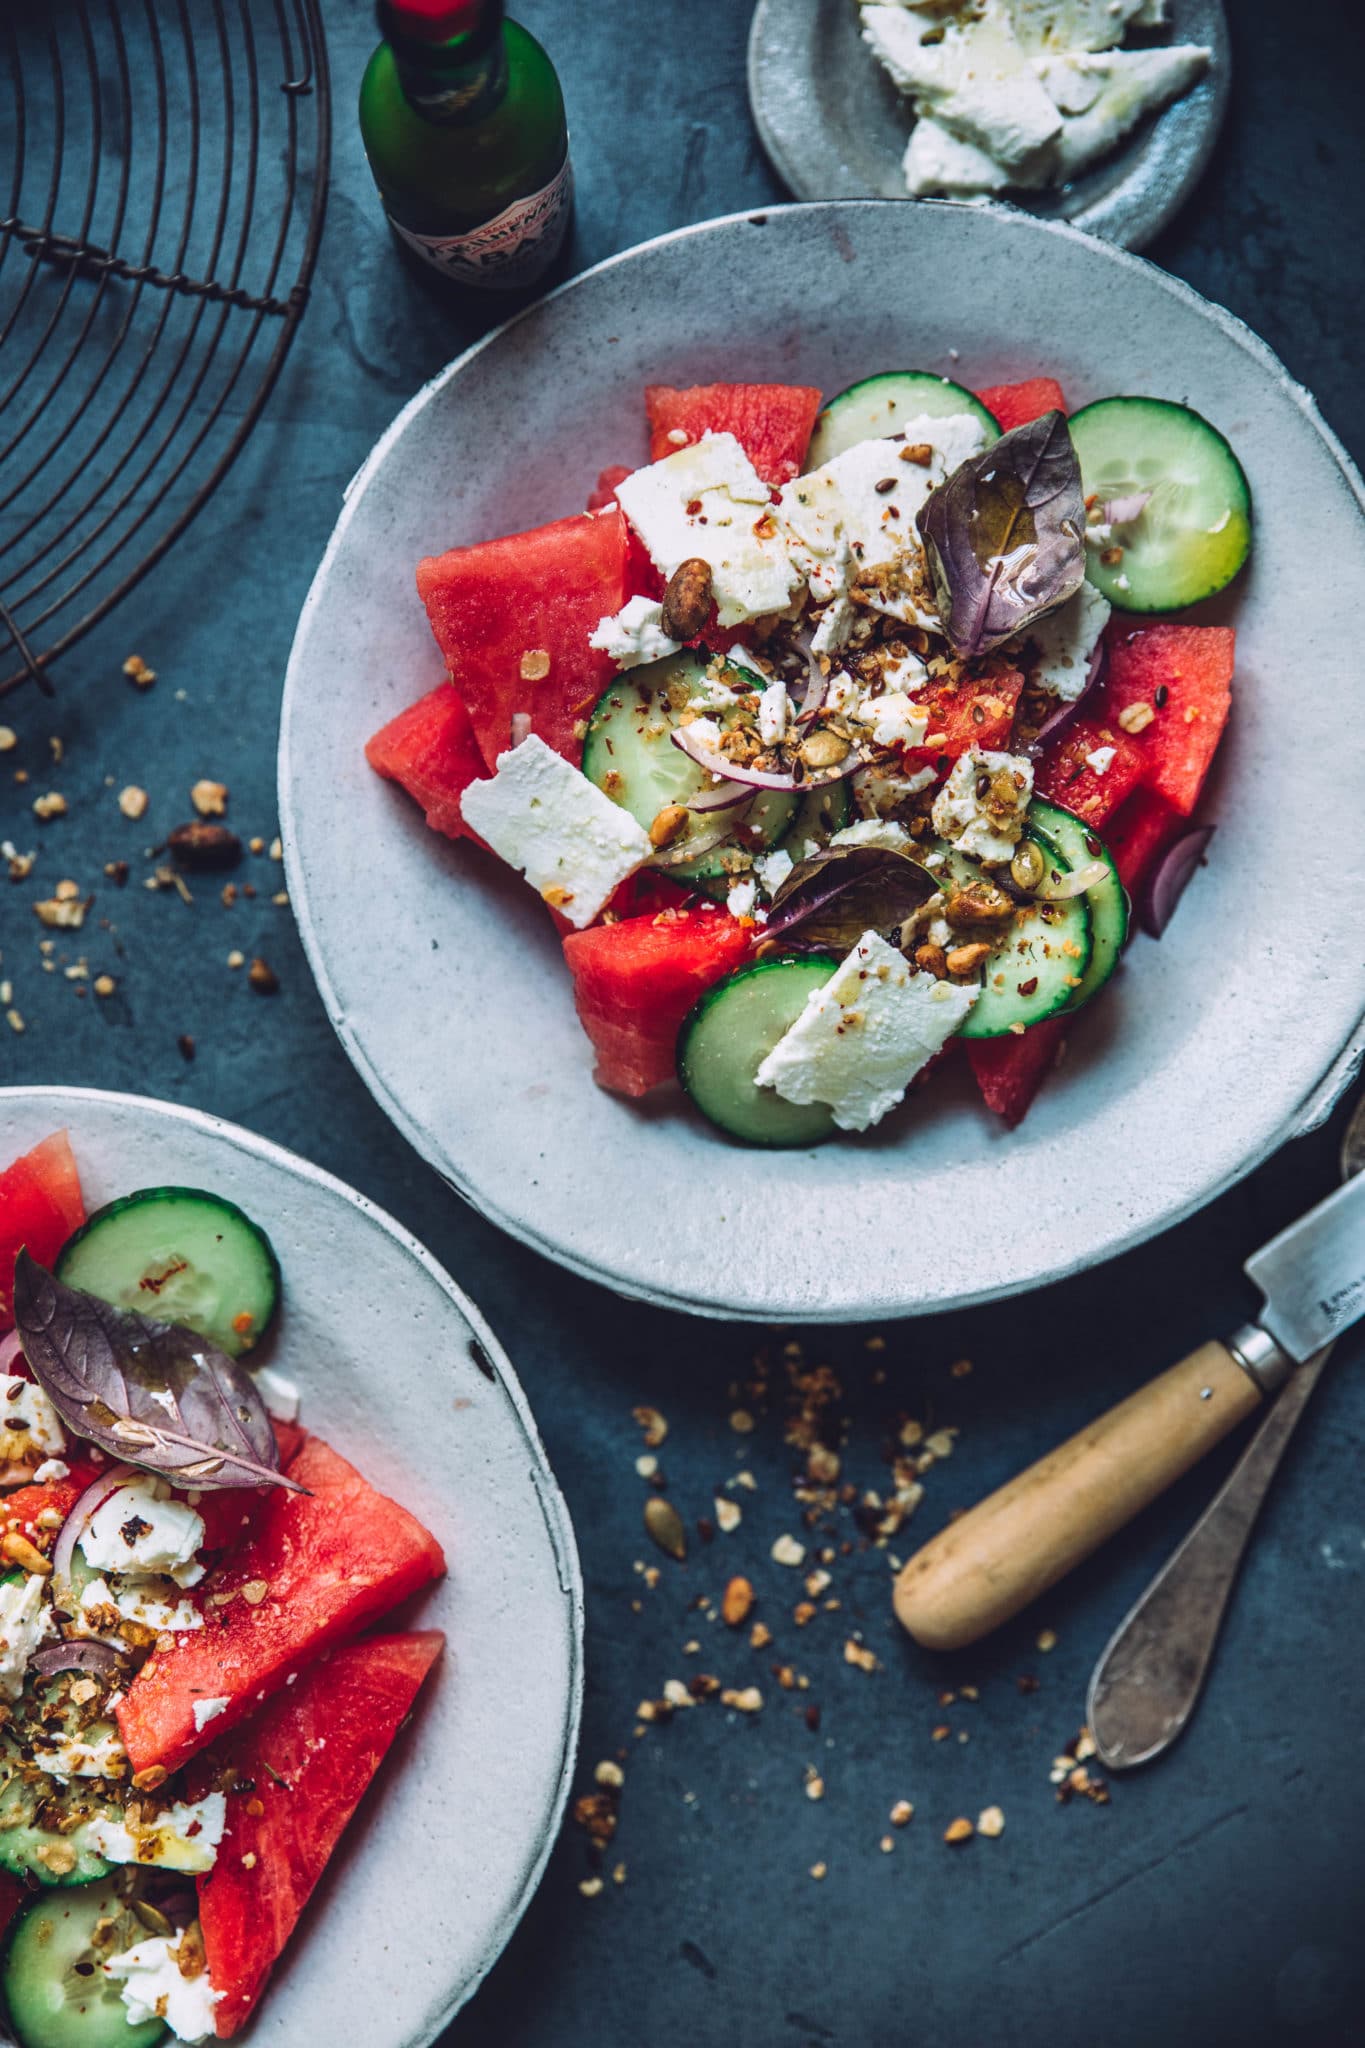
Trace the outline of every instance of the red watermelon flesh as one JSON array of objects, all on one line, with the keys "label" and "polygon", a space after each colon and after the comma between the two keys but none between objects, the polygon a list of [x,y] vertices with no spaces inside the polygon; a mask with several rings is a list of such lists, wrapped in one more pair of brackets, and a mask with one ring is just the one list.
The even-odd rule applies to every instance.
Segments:
[{"label": "red watermelon flesh", "polygon": [[77,1164],[65,1130],[48,1137],[0,1173],[0,1334],[13,1326],[14,1263],[20,1250],[26,1247],[34,1259],[49,1268],[69,1236],[86,1221]]},{"label": "red watermelon flesh", "polygon": [[972,1071],[987,1107],[1001,1116],[1011,1128],[1020,1123],[1042,1084],[1062,1055],[1067,1019],[1054,1016],[1030,1027],[1022,1034],[1007,1034],[1001,1037],[966,1041]]},{"label": "red watermelon flesh", "polygon": [[[317,1437],[308,1436],[286,1467],[289,1476],[310,1490],[305,1495],[275,1488],[263,1498],[245,1543],[194,1590],[206,1620],[200,1629],[174,1632],[174,1648],[157,1652],[132,1681],[116,1712],[134,1772],[158,1764],[171,1771],[220,1735],[225,1735],[336,1640],[353,1634],[444,1571],[445,1561],[436,1539],[403,1507],[374,1490],[348,1462]],[[228,1698],[227,1708],[202,1730],[194,1726],[194,1704],[207,1697]],[[254,1601],[242,1595],[263,1587],[264,1596]]]},{"label": "red watermelon flesh", "polygon": [[1115,619],[1108,630],[1108,662],[1096,712],[1114,722],[1127,707],[1142,704],[1152,707],[1153,721],[1131,739],[1143,762],[1143,782],[1188,817],[1193,811],[1229,715],[1235,654],[1235,631],[1231,628],[1162,623],[1134,630]]},{"label": "red watermelon flesh", "polygon": [[5,1931],[29,1895],[22,1880],[7,1871],[0,1871],[0,1934]]},{"label": "red watermelon flesh", "polygon": [[1185,817],[1156,792],[1138,788],[1107,826],[1105,839],[1125,888],[1135,897],[1163,852],[1185,830]]},{"label": "red watermelon flesh", "polygon": [[565,960],[573,976],[576,1011],[596,1051],[595,1078],[602,1087],[636,1097],[674,1077],[678,1031],[689,1010],[705,990],[743,964],[759,932],[718,908],[706,906],[590,928],[564,938]]},{"label": "red watermelon flesh", "polygon": [[802,472],[820,401],[820,392],[816,388],[777,384],[716,384],[683,388],[654,385],[646,387],[645,400],[650,436],[650,460],[658,461],[710,433],[732,433],[745,450],[760,477],[771,485],[782,485]]},{"label": "red watermelon flesh", "polygon": [[590,513],[604,509],[615,501],[616,487],[634,472],[628,465],[609,465],[600,472],[594,489],[587,500],[585,509]]},{"label": "red watermelon flesh", "polygon": [[[1046,742],[1034,776],[1037,793],[1071,810],[1087,824],[1098,827],[1119,808],[1142,780],[1144,762],[1140,751],[1123,731],[1098,712],[1082,712],[1055,736]],[[1098,750],[1113,748],[1113,758],[1102,774],[1088,764],[1087,757]]]},{"label": "red watermelon flesh", "polygon": [[602,618],[619,610],[631,594],[632,553],[625,519],[616,505],[601,513],[576,515],[524,533],[453,549],[418,563],[417,586],[454,684],[467,706],[478,745],[489,769],[510,745],[513,714],[529,712],[533,732],[575,765],[581,756],[581,725],[616,671],[609,657],[587,644]]},{"label": "red watermelon flesh", "polygon": [[1028,423],[1052,410],[1067,412],[1067,404],[1061,385],[1051,377],[1038,377],[1022,381],[983,388],[975,394],[997,420],[1002,430],[1007,431]]},{"label": "red watermelon flesh", "polygon": [[198,1800],[221,1783],[227,1794],[227,1824],[214,1869],[196,1882],[209,1979],[221,1995],[215,2011],[216,2035],[228,2039],[247,2021],[334,1849],[376,1773],[445,1640],[437,1631],[410,1634],[371,1637],[343,1645],[315,1663],[292,1689],[274,1699],[249,1723],[196,1761],[190,1774],[189,1797]]},{"label": "red watermelon flesh", "polygon": [[1020,672],[1004,670],[994,673],[931,685],[916,692],[916,701],[928,708],[930,715],[928,734],[937,743],[911,751],[916,763],[932,765],[945,756],[955,759],[970,748],[999,749],[1008,748],[1024,678]]},{"label": "red watermelon flesh", "polygon": [[461,798],[471,782],[485,777],[488,771],[467,710],[456,690],[447,681],[405,709],[372,737],[365,747],[367,761],[382,777],[397,782],[422,807],[429,827],[453,839],[468,837],[483,844],[462,819]]},{"label": "red watermelon flesh", "polygon": [[51,1551],[60,1527],[47,1526],[38,1517],[46,1515],[49,1521],[54,1514],[64,1520],[98,1475],[98,1468],[92,1463],[82,1460],[76,1451],[69,1449],[63,1460],[69,1466],[69,1476],[65,1479],[23,1486],[5,1496],[0,1508],[0,1533],[21,1535],[46,1554]]}]

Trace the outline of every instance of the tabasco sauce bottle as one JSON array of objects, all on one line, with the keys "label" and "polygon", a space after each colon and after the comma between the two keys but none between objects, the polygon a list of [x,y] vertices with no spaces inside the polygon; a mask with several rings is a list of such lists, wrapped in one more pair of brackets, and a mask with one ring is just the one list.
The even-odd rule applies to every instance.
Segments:
[{"label": "tabasco sauce bottle", "polygon": [[552,264],[565,239],[572,209],[572,182],[563,96],[555,70],[543,49],[524,28],[504,16],[503,0],[379,0],[379,21],[385,37],[367,66],[360,93],[360,125],[368,159],[394,232],[420,259],[457,284],[489,289],[521,289],[531,284]]}]

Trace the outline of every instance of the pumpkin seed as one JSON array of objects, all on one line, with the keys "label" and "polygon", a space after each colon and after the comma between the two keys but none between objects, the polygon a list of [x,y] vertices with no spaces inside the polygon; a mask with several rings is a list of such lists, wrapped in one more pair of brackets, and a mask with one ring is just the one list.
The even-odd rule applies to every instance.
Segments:
[{"label": "pumpkin seed", "polygon": [[686,1534],[681,1516],[672,1504],[660,1496],[654,1495],[646,1502],[643,1517],[646,1531],[658,1547],[678,1562],[686,1558]]}]

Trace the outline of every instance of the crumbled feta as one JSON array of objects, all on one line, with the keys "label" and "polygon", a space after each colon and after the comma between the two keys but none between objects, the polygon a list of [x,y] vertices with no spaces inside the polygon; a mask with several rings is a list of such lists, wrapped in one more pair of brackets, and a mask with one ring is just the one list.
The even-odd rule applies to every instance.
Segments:
[{"label": "crumbled feta", "polygon": [[1107,772],[1116,755],[1116,748],[1110,744],[1093,749],[1084,757],[1086,764],[1099,776]]},{"label": "crumbled feta", "polygon": [[297,1420],[300,1410],[300,1390],[294,1381],[274,1367],[266,1365],[255,1369],[252,1376],[269,1414],[278,1420],[292,1422]]},{"label": "crumbled feta", "polygon": [[1203,74],[1213,54],[1207,46],[1168,45],[1150,49],[1112,50],[1096,55],[1077,53],[1034,59],[1033,68],[1046,92],[1064,116],[1061,133],[1052,147],[1053,175],[1059,183],[1074,177],[1118,144],[1144,116],[1159,110],[1187,91]]},{"label": "crumbled feta", "polygon": [[886,815],[930,786],[935,780],[934,769],[926,767],[907,775],[888,772],[877,766],[869,766],[858,770],[851,779],[854,797],[860,811],[865,817],[878,818]]},{"label": "crumbled feta", "polygon": [[756,1081],[796,1104],[826,1103],[840,1129],[864,1130],[901,1102],[909,1082],[962,1023],[979,992],[913,970],[903,955],[875,932],[866,932],[828,981],[809,996],[803,1011],[758,1067]]},{"label": "crumbled feta", "polygon": [[895,821],[873,818],[859,821],[834,833],[830,841],[830,846],[874,847],[885,850],[909,853],[913,851],[915,843],[904,826]]},{"label": "crumbled feta", "polygon": [[927,665],[919,656],[907,650],[904,654],[888,663],[882,670],[882,685],[885,692],[903,692],[911,694],[927,685],[929,678]]},{"label": "crumbled feta", "polygon": [[179,2040],[198,2043],[215,2032],[214,2006],[222,1994],[213,1989],[207,1972],[185,1978],[179,1967],[177,1938],[153,1935],[121,1955],[105,1960],[101,1965],[105,1977],[122,1982],[121,1996],[130,2026],[161,2018]]},{"label": "crumbled feta", "polygon": [[1010,644],[1010,652],[1019,657],[1031,644],[1035,658],[1030,671],[1033,684],[1068,702],[1078,699],[1086,687],[1092,657],[1110,617],[1111,607],[1100,591],[1087,581],[1064,604],[1035,622]]},{"label": "crumbled feta", "polygon": [[917,747],[922,745],[928,729],[929,715],[928,708],[915,702],[902,691],[889,691],[880,696],[864,698],[858,713],[860,721],[872,725],[872,740],[879,746]]},{"label": "crumbled feta", "polygon": [[0,1583],[0,1693],[9,1701],[16,1701],[22,1693],[29,1661],[45,1639],[56,1632],[50,1605],[44,1601],[45,1581],[40,1575],[26,1575],[19,1583]]},{"label": "crumbled feta", "polygon": [[794,865],[791,855],[781,848],[755,858],[754,870],[763,889],[770,897],[774,895],[791,873]]},{"label": "crumbled feta", "polygon": [[838,596],[825,606],[811,640],[812,651],[816,656],[835,653],[846,644],[851,636],[856,616],[856,609],[846,597]]},{"label": "crumbled feta", "polygon": [[[1023,820],[1033,790],[1033,765],[1026,756],[974,748],[959,757],[932,807],[932,821],[936,832],[960,852],[984,861],[1008,861],[1021,835]],[[1013,803],[1004,803],[995,779],[1007,776],[1013,786]]]},{"label": "crumbled feta", "polygon": [[771,513],[770,493],[734,435],[711,435],[631,474],[617,489],[618,502],[661,574],[670,578],[685,559],[701,558],[711,566],[713,595],[720,625],[731,626],[761,615],[786,610],[800,582]]},{"label": "crumbled feta", "polygon": [[98,1609],[111,1605],[123,1618],[159,1632],[198,1628],[204,1625],[202,1612],[189,1600],[174,1600],[175,1583],[161,1575],[121,1574],[113,1586],[101,1575],[88,1582],[81,1594],[81,1618],[92,1633],[100,1633]]},{"label": "crumbled feta", "polygon": [[677,653],[681,644],[670,638],[662,629],[662,605],[644,596],[636,595],[617,614],[604,616],[589,638],[589,646],[607,653],[621,671]]},{"label": "crumbled feta", "polygon": [[196,1733],[199,1733],[214,1720],[223,1714],[230,1703],[228,1696],[199,1699],[194,1702],[192,1711]]},{"label": "crumbled feta", "polygon": [[790,705],[785,683],[779,676],[767,684],[760,700],[758,718],[760,738],[765,746],[775,746],[785,738],[789,721]]},{"label": "crumbled feta", "polygon": [[5,1424],[3,1445],[0,1449],[7,1460],[22,1460],[35,1452],[58,1456],[66,1448],[66,1440],[58,1414],[45,1392],[33,1381],[16,1375],[0,1374],[0,1418]]},{"label": "crumbled feta", "polygon": [[757,900],[757,885],[754,880],[747,878],[732,885],[727,896],[727,907],[733,917],[740,918],[753,917]]},{"label": "crumbled feta", "polygon": [[127,1769],[127,1754],[115,1728],[106,1727],[99,1733],[94,1728],[84,1731],[84,1737],[70,1736],[58,1725],[44,1726],[30,1735],[35,1762],[52,1777],[65,1780],[81,1777],[121,1777]]},{"label": "crumbled feta", "polygon": [[112,1863],[143,1865],[197,1874],[213,1869],[226,1824],[226,1805],[223,1793],[213,1791],[197,1802],[177,1802],[157,1813],[149,1823],[130,1830],[124,1821],[97,1816],[85,1824],[85,1840]]},{"label": "crumbled feta", "polygon": [[632,817],[533,733],[518,746],[498,756],[494,777],[470,783],[460,799],[464,819],[498,855],[525,874],[527,881],[577,928],[588,926],[623,881],[648,859],[652,850],[648,836]]},{"label": "crumbled feta", "polygon": [[193,1508],[173,1495],[166,1481],[145,1473],[118,1486],[100,1505],[88,1521],[79,1545],[89,1566],[96,1572],[166,1574],[182,1588],[194,1585],[205,1573],[195,1555],[205,1540],[205,1522]]},{"label": "crumbled feta", "polygon": [[32,1478],[34,1484],[42,1485],[57,1482],[70,1476],[70,1468],[63,1458],[50,1458],[45,1460],[33,1471]]}]

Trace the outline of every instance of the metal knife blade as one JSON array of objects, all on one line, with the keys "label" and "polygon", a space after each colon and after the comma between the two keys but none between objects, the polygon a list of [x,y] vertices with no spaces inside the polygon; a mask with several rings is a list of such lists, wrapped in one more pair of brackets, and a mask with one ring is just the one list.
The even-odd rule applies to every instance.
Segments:
[{"label": "metal knife blade", "polygon": [[1267,1298],[1260,1323],[1293,1359],[1300,1363],[1365,1314],[1365,1175],[1358,1175],[1266,1244],[1245,1262],[1245,1272]]}]

